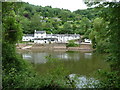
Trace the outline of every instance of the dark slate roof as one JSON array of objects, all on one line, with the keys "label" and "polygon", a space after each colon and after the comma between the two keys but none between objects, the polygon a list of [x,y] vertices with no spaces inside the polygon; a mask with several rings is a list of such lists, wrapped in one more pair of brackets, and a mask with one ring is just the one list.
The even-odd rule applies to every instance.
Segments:
[{"label": "dark slate roof", "polygon": [[44,40],[44,38],[34,38],[34,40]]},{"label": "dark slate roof", "polygon": [[78,34],[47,34],[47,36],[81,36]]},{"label": "dark slate roof", "polygon": [[56,39],[57,41],[57,38],[44,38],[45,40],[49,40],[50,39],[55,40]]},{"label": "dark slate roof", "polygon": [[34,40],[55,40],[56,39],[57,41],[57,38],[34,38]]},{"label": "dark slate roof", "polygon": [[34,34],[26,34],[25,37],[34,37]]},{"label": "dark slate roof", "polygon": [[35,32],[41,34],[46,33],[46,31],[37,31]]}]

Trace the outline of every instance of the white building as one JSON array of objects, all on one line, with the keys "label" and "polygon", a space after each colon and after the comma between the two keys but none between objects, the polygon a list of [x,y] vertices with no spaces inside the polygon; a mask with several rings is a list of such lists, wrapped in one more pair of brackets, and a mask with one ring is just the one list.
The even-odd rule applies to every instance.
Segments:
[{"label": "white building", "polygon": [[90,43],[91,45],[92,41],[89,39],[84,39],[85,44],[86,43]]},{"label": "white building", "polygon": [[22,41],[33,41],[34,39],[34,35],[32,34],[27,34],[22,37]]},{"label": "white building", "polygon": [[33,36],[32,34],[30,38],[30,36],[26,37],[28,36],[23,36],[23,39],[21,40],[26,41],[30,41],[30,40],[35,42],[33,43],[38,43],[42,44],[47,43],[68,43],[69,40],[73,40],[80,39],[80,35],[78,34],[46,34],[46,31],[36,31],[36,29]]}]

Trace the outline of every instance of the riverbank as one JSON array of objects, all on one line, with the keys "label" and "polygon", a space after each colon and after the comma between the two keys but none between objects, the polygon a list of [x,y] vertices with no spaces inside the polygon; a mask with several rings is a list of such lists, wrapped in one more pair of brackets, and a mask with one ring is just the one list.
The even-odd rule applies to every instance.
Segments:
[{"label": "riverbank", "polygon": [[18,44],[16,48],[19,50],[38,50],[42,51],[47,50],[62,51],[80,51],[81,50],[90,51],[94,50],[92,48],[92,45],[88,43],[81,43],[80,46],[76,47],[66,47],[66,44],[36,44],[32,43],[29,43],[25,44]]}]

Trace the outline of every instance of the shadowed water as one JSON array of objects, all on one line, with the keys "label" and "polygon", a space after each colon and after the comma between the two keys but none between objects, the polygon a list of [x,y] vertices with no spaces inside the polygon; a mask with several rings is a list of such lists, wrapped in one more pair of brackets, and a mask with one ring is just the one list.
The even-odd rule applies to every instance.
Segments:
[{"label": "shadowed water", "polygon": [[105,70],[109,69],[109,65],[104,61],[105,57],[105,55],[97,54],[95,54],[91,52],[83,51],[85,52],[81,51],[66,51],[68,52],[64,51],[48,51],[50,52],[46,51],[43,52],[39,51],[31,51],[27,52],[28,51],[24,52],[18,52],[21,53],[23,58],[33,63],[34,66],[37,72],[41,74],[41,73],[45,73],[49,67],[49,64],[45,63],[47,62],[46,56],[51,56],[53,58],[57,58],[57,60],[61,60],[65,67],[66,68],[70,71],[71,74],[77,74],[81,75],[90,76],[95,73],[98,69],[107,69]]},{"label": "shadowed water", "polygon": [[[70,80],[74,80],[77,89],[78,88],[94,88],[94,85],[92,84],[96,84],[100,82],[97,80],[95,80],[96,75],[95,73],[100,69],[109,70],[109,66],[108,63],[105,62],[105,55],[92,53],[93,52],[83,51],[53,51],[25,51],[23,52],[19,52],[22,56],[25,59],[31,62],[35,68],[35,69],[38,73],[43,74],[47,72],[47,70],[51,68],[48,63],[48,59],[46,57],[50,56],[50,57],[54,58],[59,61],[60,60],[63,65],[64,65],[66,69],[70,71],[70,76],[69,74]],[[57,66],[60,63],[56,63]]]}]

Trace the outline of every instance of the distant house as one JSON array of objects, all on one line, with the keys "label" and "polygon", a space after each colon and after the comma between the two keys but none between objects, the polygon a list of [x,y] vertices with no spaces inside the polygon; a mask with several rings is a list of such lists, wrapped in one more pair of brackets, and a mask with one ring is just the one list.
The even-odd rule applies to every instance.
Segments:
[{"label": "distant house", "polygon": [[91,43],[93,42],[89,39],[84,39],[84,42],[87,43]]},{"label": "distant house", "polygon": [[22,41],[34,41],[34,34],[27,34],[22,37]]},{"label": "distant house", "polygon": [[57,17],[53,17],[54,20],[61,21],[61,19]]},{"label": "distant house", "polygon": [[51,34],[53,33],[49,34],[46,34],[46,31],[36,31],[35,29],[34,35],[31,35],[31,39],[28,35],[28,37],[26,36],[27,37],[23,36],[23,41],[30,41],[30,39],[34,41],[34,43],[42,43],[40,44],[49,43],[68,43],[69,40],[73,40],[80,39],[80,35],[78,34]]},{"label": "distant house", "polygon": [[46,31],[36,31],[35,29],[34,34],[34,38],[45,38],[46,36]]},{"label": "distant house", "polygon": [[57,38],[55,38],[51,35],[53,34],[46,34],[46,31],[36,31],[35,29],[34,36],[34,43],[42,43],[40,44],[47,43],[53,43],[57,41]]},{"label": "distant house", "polygon": [[70,22],[70,23],[74,21],[68,21],[66,22]]},{"label": "distant house", "polygon": [[39,38],[35,38],[34,41],[34,43],[46,44],[45,43],[47,44],[52,43],[57,43],[58,39],[56,38],[43,38],[45,39]]}]

